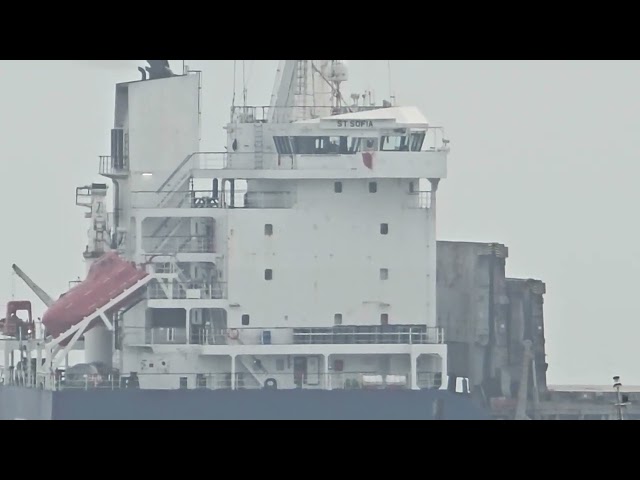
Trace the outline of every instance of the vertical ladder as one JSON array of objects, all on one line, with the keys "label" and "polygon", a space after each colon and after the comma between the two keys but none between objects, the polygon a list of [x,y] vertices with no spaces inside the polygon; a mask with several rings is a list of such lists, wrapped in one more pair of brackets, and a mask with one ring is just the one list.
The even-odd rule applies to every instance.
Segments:
[{"label": "vertical ladder", "polygon": [[297,98],[294,104],[296,108],[292,114],[292,119],[295,120],[307,119],[306,111],[308,104],[309,86],[308,82],[309,76],[309,60],[298,60],[296,76],[296,94]]},{"label": "vertical ladder", "polygon": [[297,73],[296,71],[297,76],[296,95],[303,96],[307,94],[307,60],[298,60],[297,69]]},{"label": "vertical ladder", "polygon": [[263,147],[264,149],[263,140],[263,123],[255,123],[255,146],[254,150],[255,154],[255,169],[263,169]]}]

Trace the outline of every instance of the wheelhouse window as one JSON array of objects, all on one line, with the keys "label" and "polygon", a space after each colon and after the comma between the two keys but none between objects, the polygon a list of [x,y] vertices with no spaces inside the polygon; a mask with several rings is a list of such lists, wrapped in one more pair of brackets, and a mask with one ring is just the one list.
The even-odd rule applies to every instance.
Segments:
[{"label": "wheelhouse window", "polygon": [[348,141],[348,149],[347,153],[350,154],[354,154],[360,151],[363,138],[349,138]]},{"label": "wheelhouse window", "polygon": [[421,151],[426,136],[426,132],[422,131],[424,132],[415,132],[411,134],[410,139],[411,139],[410,143],[410,147],[411,151]]},{"label": "wheelhouse window", "polygon": [[362,150],[367,151],[377,151],[378,149],[378,138],[365,138],[361,139],[358,140],[361,140]]},{"label": "wheelhouse window", "polygon": [[392,136],[382,136],[381,140],[381,144],[380,151],[409,151],[409,144],[407,136],[394,135]]},{"label": "wheelhouse window", "polygon": [[379,138],[370,138],[339,136],[304,136],[288,137],[280,136],[274,137],[275,148],[278,154],[327,155],[351,155],[363,151],[410,151],[414,152],[421,151],[426,137],[426,131],[419,131],[406,135],[386,135]]},{"label": "wheelhouse window", "polygon": [[324,144],[323,145],[327,154],[343,154],[347,153],[347,137],[330,137],[324,140]]},{"label": "wheelhouse window", "polygon": [[301,136],[299,137],[292,137],[293,145],[293,150],[295,154],[314,154],[316,151],[316,137],[305,137]]},{"label": "wheelhouse window", "polygon": [[410,151],[414,152],[421,151],[427,132],[421,131],[419,132],[413,132],[410,136],[402,135],[397,135],[381,136],[381,144],[380,151]]},{"label": "wheelhouse window", "polygon": [[[295,154],[310,155],[347,155],[354,154],[360,151],[365,141],[371,139],[366,139],[344,136],[337,136],[333,137],[327,136],[297,136],[291,138],[293,145],[293,151]],[[277,153],[281,153],[279,149]]]},{"label": "wheelhouse window", "polygon": [[291,142],[289,137],[281,136],[275,136],[274,139],[276,150],[278,154],[284,154],[289,155],[293,153]]}]

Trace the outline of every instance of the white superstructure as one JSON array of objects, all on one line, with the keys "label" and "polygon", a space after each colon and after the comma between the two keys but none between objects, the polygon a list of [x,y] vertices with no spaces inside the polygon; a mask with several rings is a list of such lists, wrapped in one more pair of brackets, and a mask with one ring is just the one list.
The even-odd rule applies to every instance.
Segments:
[{"label": "white superstructure", "polygon": [[233,106],[225,153],[199,152],[201,79],[199,72],[120,84],[116,88],[116,104],[111,156],[100,158],[100,173],[114,181],[115,213],[108,216],[112,245],[125,259],[145,265],[154,278],[147,286],[146,299],[113,319],[114,335],[105,334],[108,324],[86,335],[87,356],[99,358],[111,341],[115,347],[114,365],[123,376],[136,374],[141,388],[251,388],[276,385],[280,388],[431,388],[446,385],[446,349],[442,333],[436,326],[436,273],[435,198],[438,181],[446,176],[447,143],[440,128],[432,126],[417,108],[408,106],[372,106],[342,94],[343,82],[348,79],[345,62],[328,60],[298,60],[281,62],[269,107]]}]

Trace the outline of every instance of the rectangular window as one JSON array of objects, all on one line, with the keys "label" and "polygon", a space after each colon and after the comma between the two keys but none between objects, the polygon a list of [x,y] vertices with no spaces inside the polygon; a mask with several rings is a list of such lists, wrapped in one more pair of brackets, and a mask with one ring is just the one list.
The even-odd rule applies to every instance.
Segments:
[{"label": "rectangular window", "polygon": [[362,138],[363,151],[377,151],[378,149],[378,138],[364,138],[363,140]]},{"label": "rectangular window", "polygon": [[337,325],[342,325],[342,314],[340,313],[336,313],[334,316],[334,324]]},{"label": "rectangular window", "polygon": [[273,273],[272,269],[266,269],[264,273],[264,276],[265,280],[269,281],[272,280],[273,276]]},{"label": "rectangular window", "polygon": [[386,313],[382,313],[380,316],[381,325],[388,325],[388,314]]},{"label": "rectangular window", "polygon": [[335,359],[333,365],[333,367],[334,371],[339,372],[343,371],[344,369],[344,361],[340,359]]},{"label": "rectangular window", "polygon": [[293,150],[295,154],[311,154],[315,153],[316,149],[316,137],[304,137],[300,136],[298,137],[293,137]]},{"label": "rectangular window", "polygon": [[330,137],[326,139],[324,147],[323,153],[336,155],[339,154],[346,153],[347,145],[346,140],[348,139],[345,137]]},{"label": "rectangular window", "polygon": [[416,132],[411,134],[411,151],[421,151],[426,135],[426,132]]},{"label": "rectangular window", "polygon": [[277,153],[280,154],[284,154],[289,155],[293,153],[293,151],[289,137],[280,136],[274,137],[274,141]]},{"label": "rectangular window", "polygon": [[250,315],[248,314],[243,314],[241,318],[241,322],[243,326],[245,326],[249,325],[250,321]]},{"label": "rectangular window", "polygon": [[285,368],[285,364],[284,359],[282,359],[278,358],[280,359],[276,359],[276,370],[279,371],[283,371]]},{"label": "rectangular window", "polygon": [[271,224],[265,224],[264,230],[265,234],[265,235],[270,236],[273,234],[273,225]]},{"label": "rectangular window", "polygon": [[380,271],[380,279],[383,280],[388,280],[389,276],[389,273],[387,268],[381,268]]},{"label": "rectangular window", "polygon": [[380,151],[409,151],[409,145],[408,140],[406,136],[383,136],[381,140],[381,144]]},{"label": "rectangular window", "polygon": [[335,182],[334,185],[334,189],[335,193],[342,193],[342,182]]},{"label": "rectangular window", "polygon": [[179,383],[180,387],[180,389],[187,389],[188,387],[188,378],[186,377],[180,377]]},{"label": "rectangular window", "polygon": [[389,230],[388,224],[387,223],[384,223],[380,224],[380,233],[383,235],[387,235]]},{"label": "rectangular window", "polygon": [[[338,155],[353,154],[360,150],[361,138],[352,138],[345,136],[334,137],[322,136],[318,137],[314,136],[297,136],[291,138],[293,145],[292,151],[297,154],[310,155]],[[278,140],[274,139],[276,143],[276,148],[278,148]],[[288,137],[279,137],[288,139]],[[281,153],[279,149],[277,153]]]},{"label": "rectangular window", "polygon": [[369,192],[372,193],[376,193],[377,191],[377,183],[375,182],[369,182]]}]

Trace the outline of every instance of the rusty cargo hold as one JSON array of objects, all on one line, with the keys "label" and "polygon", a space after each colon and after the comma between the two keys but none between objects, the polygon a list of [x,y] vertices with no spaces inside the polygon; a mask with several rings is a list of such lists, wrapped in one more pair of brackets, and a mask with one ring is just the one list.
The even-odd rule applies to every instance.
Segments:
[{"label": "rusty cargo hold", "polygon": [[448,362],[448,374],[452,383],[458,378],[467,378],[473,395],[487,405],[497,399],[509,402],[517,397],[522,378],[524,354],[523,340],[531,340],[532,346],[534,374],[528,374],[528,398],[535,402],[546,390],[546,370],[543,316],[542,308],[545,284],[538,280],[506,278],[507,247],[498,243],[439,241],[437,245],[437,309],[438,325],[444,329],[445,339],[449,347]]}]

